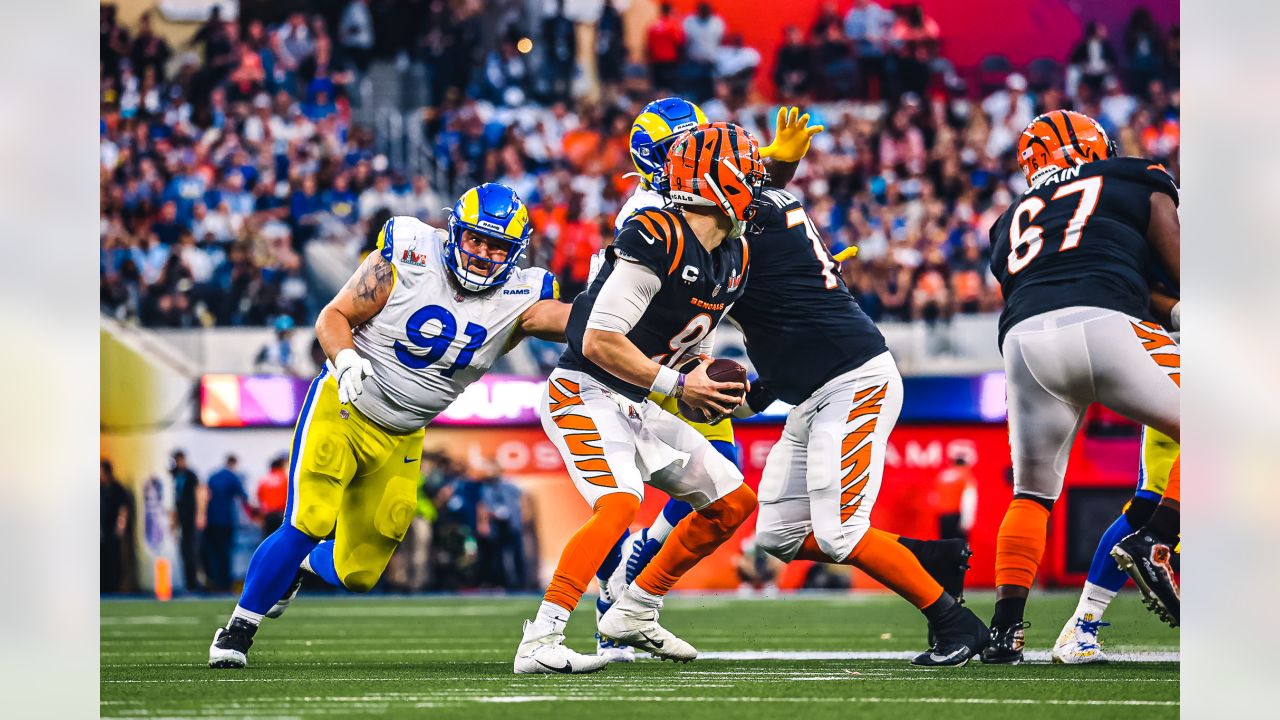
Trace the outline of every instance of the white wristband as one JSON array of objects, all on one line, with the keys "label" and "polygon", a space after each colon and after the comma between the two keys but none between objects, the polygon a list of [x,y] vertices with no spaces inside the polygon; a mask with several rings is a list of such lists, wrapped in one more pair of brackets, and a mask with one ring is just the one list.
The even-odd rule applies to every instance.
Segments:
[{"label": "white wristband", "polygon": [[680,373],[676,370],[664,365],[660,367],[656,377],[650,387],[651,391],[664,395],[672,395],[679,381]]},{"label": "white wristband", "polygon": [[1171,311],[1171,326],[1170,330],[1175,331],[1180,331],[1180,301],[1174,305]]}]

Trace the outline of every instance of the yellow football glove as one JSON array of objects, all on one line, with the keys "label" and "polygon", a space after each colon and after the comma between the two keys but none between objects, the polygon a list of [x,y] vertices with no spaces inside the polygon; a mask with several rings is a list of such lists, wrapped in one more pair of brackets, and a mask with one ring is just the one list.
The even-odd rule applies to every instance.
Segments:
[{"label": "yellow football glove", "polygon": [[812,137],[826,128],[821,125],[809,126],[809,114],[799,115],[799,108],[782,106],[777,111],[777,130],[773,141],[767,146],[760,149],[762,158],[772,158],[781,162],[797,162],[803,158],[809,149]]}]

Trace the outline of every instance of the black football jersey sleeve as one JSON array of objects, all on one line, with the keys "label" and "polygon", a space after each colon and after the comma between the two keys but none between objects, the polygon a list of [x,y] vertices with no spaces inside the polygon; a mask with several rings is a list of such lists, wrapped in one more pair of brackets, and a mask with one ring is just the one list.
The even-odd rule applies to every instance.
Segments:
[{"label": "black football jersey sleeve", "polygon": [[752,260],[751,279],[729,315],[743,332],[748,354],[762,382],[774,395],[793,405],[804,401],[826,382],[867,362],[888,349],[882,334],[853,298],[839,273],[839,267],[797,197],[782,189],[766,189],[747,234]]},{"label": "black football jersey sleeve", "polygon": [[677,219],[673,213],[655,209],[648,209],[638,213],[626,222],[614,241],[606,250],[606,259],[613,259],[620,257],[625,260],[638,263],[653,270],[660,278],[669,272],[676,252],[684,249],[672,246],[683,244],[683,234],[677,226]]},{"label": "black football jersey sleeve", "polygon": [[1146,159],[1125,157],[1096,161],[1060,171],[1027,191],[1010,206],[990,230],[992,272],[1000,283],[1005,302],[998,327],[1001,347],[1008,330],[1021,321],[1045,312],[1075,306],[1099,307],[1119,311],[1143,320],[1150,320],[1148,279],[1156,275],[1158,263],[1146,239],[1153,192],[1164,193],[1178,203],[1178,188],[1164,167]]}]

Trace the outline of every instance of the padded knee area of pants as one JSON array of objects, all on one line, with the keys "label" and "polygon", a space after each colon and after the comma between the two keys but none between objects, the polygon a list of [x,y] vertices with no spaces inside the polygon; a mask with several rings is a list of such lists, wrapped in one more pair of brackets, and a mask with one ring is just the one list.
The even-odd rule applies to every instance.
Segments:
[{"label": "padded knee area of pants", "polygon": [[785,562],[790,562],[799,550],[805,537],[810,533],[807,526],[796,525],[789,527],[778,527],[762,530],[758,529],[756,535],[756,543],[758,547],[767,553]]},{"label": "padded knee area of pants", "polygon": [[354,592],[367,592],[373,588],[381,577],[392,555],[399,544],[391,539],[381,539],[359,545],[344,556],[335,552],[334,562],[337,575],[346,588]]},{"label": "padded knee area of pants", "polygon": [[399,542],[404,538],[416,512],[416,497],[414,484],[411,478],[398,477],[390,481],[374,515],[374,528],[384,537]]},{"label": "padded knee area of pants", "polygon": [[336,522],[338,507],[336,503],[331,504],[326,502],[312,502],[298,506],[296,510],[296,518],[293,524],[296,528],[314,540],[321,540],[327,537],[333,530]]},{"label": "padded knee area of pants", "polygon": [[699,511],[702,516],[709,520],[716,529],[726,534],[731,534],[747,519],[759,504],[755,494],[747,484],[743,484],[727,495]]},{"label": "padded knee area of pants", "polygon": [[382,574],[369,571],[356,571],[346,576],[342,576],[343,586],[354,592],[361,593],[369,592],[377,583]]}]

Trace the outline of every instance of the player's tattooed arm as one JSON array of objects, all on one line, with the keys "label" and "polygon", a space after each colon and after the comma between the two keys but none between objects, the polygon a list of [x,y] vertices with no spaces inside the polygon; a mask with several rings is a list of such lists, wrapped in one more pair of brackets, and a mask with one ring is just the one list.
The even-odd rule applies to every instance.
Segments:
[{"label": "player's tattooed arm", "polygon": [[522,336],[533,336],[541,339],[559,342],[565,342],[565,332],[572,305],[568,303],[553,299],[537,301],[521,315],[519,322],[519,331]]},{"label": "player's tattooed arm", "polygon": [[1172,198],[1162,192],[1152,192],[1150,199],[1150,214],[1147,232],[1147,239],[1164,269],[1175,284],[1180,284],[1180,223],[1177,208]]},{"label": "player's tattooed arm", "polygon": [[366,322],[383,309],[394,286],[395,280],[394,268],[379,252],[370,253],[333,299],[319,313],[315,326],[317,337],[327,357],[333,359],[342,349],[353,348],[352,330]]}]

